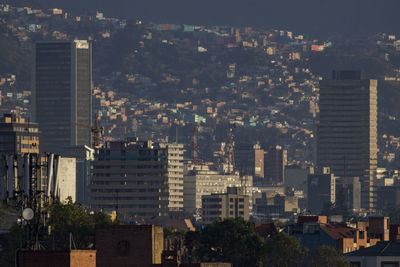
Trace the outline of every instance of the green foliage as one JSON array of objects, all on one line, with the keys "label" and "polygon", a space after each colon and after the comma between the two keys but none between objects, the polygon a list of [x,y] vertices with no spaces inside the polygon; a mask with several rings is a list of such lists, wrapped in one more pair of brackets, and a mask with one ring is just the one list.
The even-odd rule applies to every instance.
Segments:
[{"label": "green foliage", "polygon": [[264,248],[263,266],[268,267],[291,267],[302,266],[304,258],[307,254],[307,250],[302,247],[298,239],[287,234],[283,232],[268,241]]},{"label": "green foliage", "polygon": [[207,226],[202,230],[198,232],[188,232],[186,235],[186,245],[193,257],[191,261],[226,262],[233,263],[234,267],[243,266],[249,267],[258,265],[262,249],[263,239],[259,237],[255,231],[252,223],[244,221],[241,217],[237,219],[227,219],[223,221],[217,221]]},{"label": "green foliage", "polygon": [[349,267],[349,265],[345,258],[334,248],[329,246],[324,245],[316,249],[313,253],[310,265],[308,266],[313,267],[318,267],[322,266],[327,267]]},{"label": "green foliage", "polygon": [[51,227],[55,246],[56,249],[69,249],[70,242],[69,241],[71,233],[77,249],[83,249],[91,247],[94,243],[95,229],[96,225],[112,224],[111,219],[107,214],[99,213],[90,216],[86,211],[83,206],[77,203],[73,203],[71,199],[69,198],[66,204],[57,201],[49,207],[50,218],[49,223]]}]

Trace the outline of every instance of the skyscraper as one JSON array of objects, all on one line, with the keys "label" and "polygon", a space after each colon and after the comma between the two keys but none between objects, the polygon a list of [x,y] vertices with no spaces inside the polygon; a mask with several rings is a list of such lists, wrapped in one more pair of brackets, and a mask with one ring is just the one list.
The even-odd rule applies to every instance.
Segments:
[{"label": "skyscraper", "polygon": [[377,165],[377,80],[366,79],[364,73],[359,71],[333,71],[333,80],[324,80],[320,82],[320,107],[319,122],[317,128],[317,166],[322,167],[329,167],[334,174],[342,179],[343,184],[348,184],[346,179],[352,179],[355,177],[359,177],[361,185],[361,208],[373,211],[375,207],[374,181]]},{"label": "skyscraper", "polygon": [[[42,135],[42,143],[44,152],[58,152],[63,151],[65,147],[74,146],[91,145],[91,132],[90,127],[92,123],[92,59],[91,44],[84,40],[74,40],[76,41],[42,42],[36,43],[34,54],[33,93],[32,110],[34,121],[38,122]],[[86,125],[89,127],[81,127],[77,125]]]}]

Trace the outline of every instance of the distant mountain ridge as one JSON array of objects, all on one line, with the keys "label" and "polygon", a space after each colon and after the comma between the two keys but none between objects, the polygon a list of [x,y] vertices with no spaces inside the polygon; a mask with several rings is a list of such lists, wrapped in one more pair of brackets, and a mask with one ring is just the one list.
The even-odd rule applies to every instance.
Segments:
[{"label": "distant mountain ridge", "polygon": [[322,35],[348,34],[352,35],[369,34],[377,32],[400,33],[400,29],[397,24],[397,17],[400,12],[400,1],[395,0],[302,0],[187,0],[70,0],[38,0],[47,6],[64,8],[78,13],[99,10],[104,11],[106,16],[120,17],[128,19],[139,18],[160,23],[168,23],[216,25],[253,26],[267,28],[276,28],[292,30],[300,32]]}]

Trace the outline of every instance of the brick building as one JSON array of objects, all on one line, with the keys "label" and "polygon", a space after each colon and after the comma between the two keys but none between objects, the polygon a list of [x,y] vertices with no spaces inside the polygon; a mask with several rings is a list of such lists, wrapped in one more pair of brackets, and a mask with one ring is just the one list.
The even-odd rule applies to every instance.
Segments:
[{"label": "brick building", "polygon": [[96,250],[82,250],[60,251],[31,251],[21,250],[17,252],[18,262],[17,266],[22,267],[55,267],[53,266],[62,267],[96,267]]}]

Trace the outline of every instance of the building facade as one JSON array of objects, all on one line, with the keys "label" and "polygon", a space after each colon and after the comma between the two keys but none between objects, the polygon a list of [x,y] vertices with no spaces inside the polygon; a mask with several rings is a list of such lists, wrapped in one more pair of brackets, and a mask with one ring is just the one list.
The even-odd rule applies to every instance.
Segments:
[{"label": "building facade", "polygon": [[181,162],[183,146],[178,144],[166,144],[162,145],[153,143],[150,141],[139,141],[137,138],[125,141],[119,141],[107,142],[95,155],[92,165],[89,190],[89,201],[90,205],[93,210],[101,210],[109,212],[123,213],[132,216],[143,218],[150,218],[158,216],[166,216],[174,212],[181,212],[183,209],[183,168]]},{"label": "building facade", "polygon": [[215,194],[219,194],[226,193],[227,188],[230,187],[241,186],[242,182],[240,177],[238,173],[232,174],[224,174],[217,171],[211,170],[206,166],[198,166],[196,167],[185,174],[184,181],[184,209],[185,213],[201,215],[202,201],[202,196],[206,195]]},{"label": "building facade", "polygon": [[76,40],[74,41],[40,42],[35,44],[34,53],[34,62],[32,86],[32,112],[34,120],[39,123],[39,128],[43,134],[42,143],[44,152],[61,153],[65,147],[86,145],[91,146],[92,104],[92,59],[91,44],[83,40]]},{"label": "building facade", "polygon": [[33,123],[18,116],[13,114],[6,114],[1,118],[0,125],[0,155],[7,155],[12,154],[12,155],[29,153],[33,153],[40,154],[40,140],[41,134],[39,131],[37,123]]},{"label": "building facade", "polygon": [[268,184],[275,185],[280,185],[284,183],[285,171],[285,167],[287,164],[287,150],[284,149],[280,146],[277,146],[270,148],[265,155],[265,176]]},{"label": "building facade", "polygon": [[255,178],[264,178],[264,151],[259,144],[255,144],[254,146],[250,145],[239,145],[235,146],[235,167],[243,177],[245,175],[250,175]]},{"label": "building facade", "polygon": [[207,224],[213,222],[217,220],[222,220],[228,218],[236,218],[241,217],[245,220],[249,220],[250,216],[249,201],[249,196],[245,195],[244,189],[237,187],[229,187],[226,194],[214,194],[202,196],[202,222]]},{"label": "building facade", "polygon": [[183,144],[173,143],[168,144],[160,144],[161,147],[167,149],[168,165],[168,183],[169,187],[168,208],[170,212],[182,212],[184,208],[184,183],[183,178],[184,174],[183,161],[183,152],[184,154]]},{"label": "building facade", "polygon": [[364,74],[359,71],[339,71],[333,73],[333,80],[322,80],[320,83],[319,121],[317,127],[317,141],[316,154],[317,166],[322,167],[328,166],[336,176],[346,179],[350,177],[359,177],[361,185],[361,207],[366,210],[375,210],[376,206],[376,197],[374,191],[374,181],[377,165],[377,80],[366,79]]},{"label": "building facade", "polygon": [[326,205],[333,205],[336,200],[336,179],[333,173],[331,173],[329,168],[323,168],[322,172],[311,170],[308,176],[307,186],[308,188],[308,196],[307,200],[308,202],[307,209],[313,214],[321,214],[325,208],[330,207]]}]

